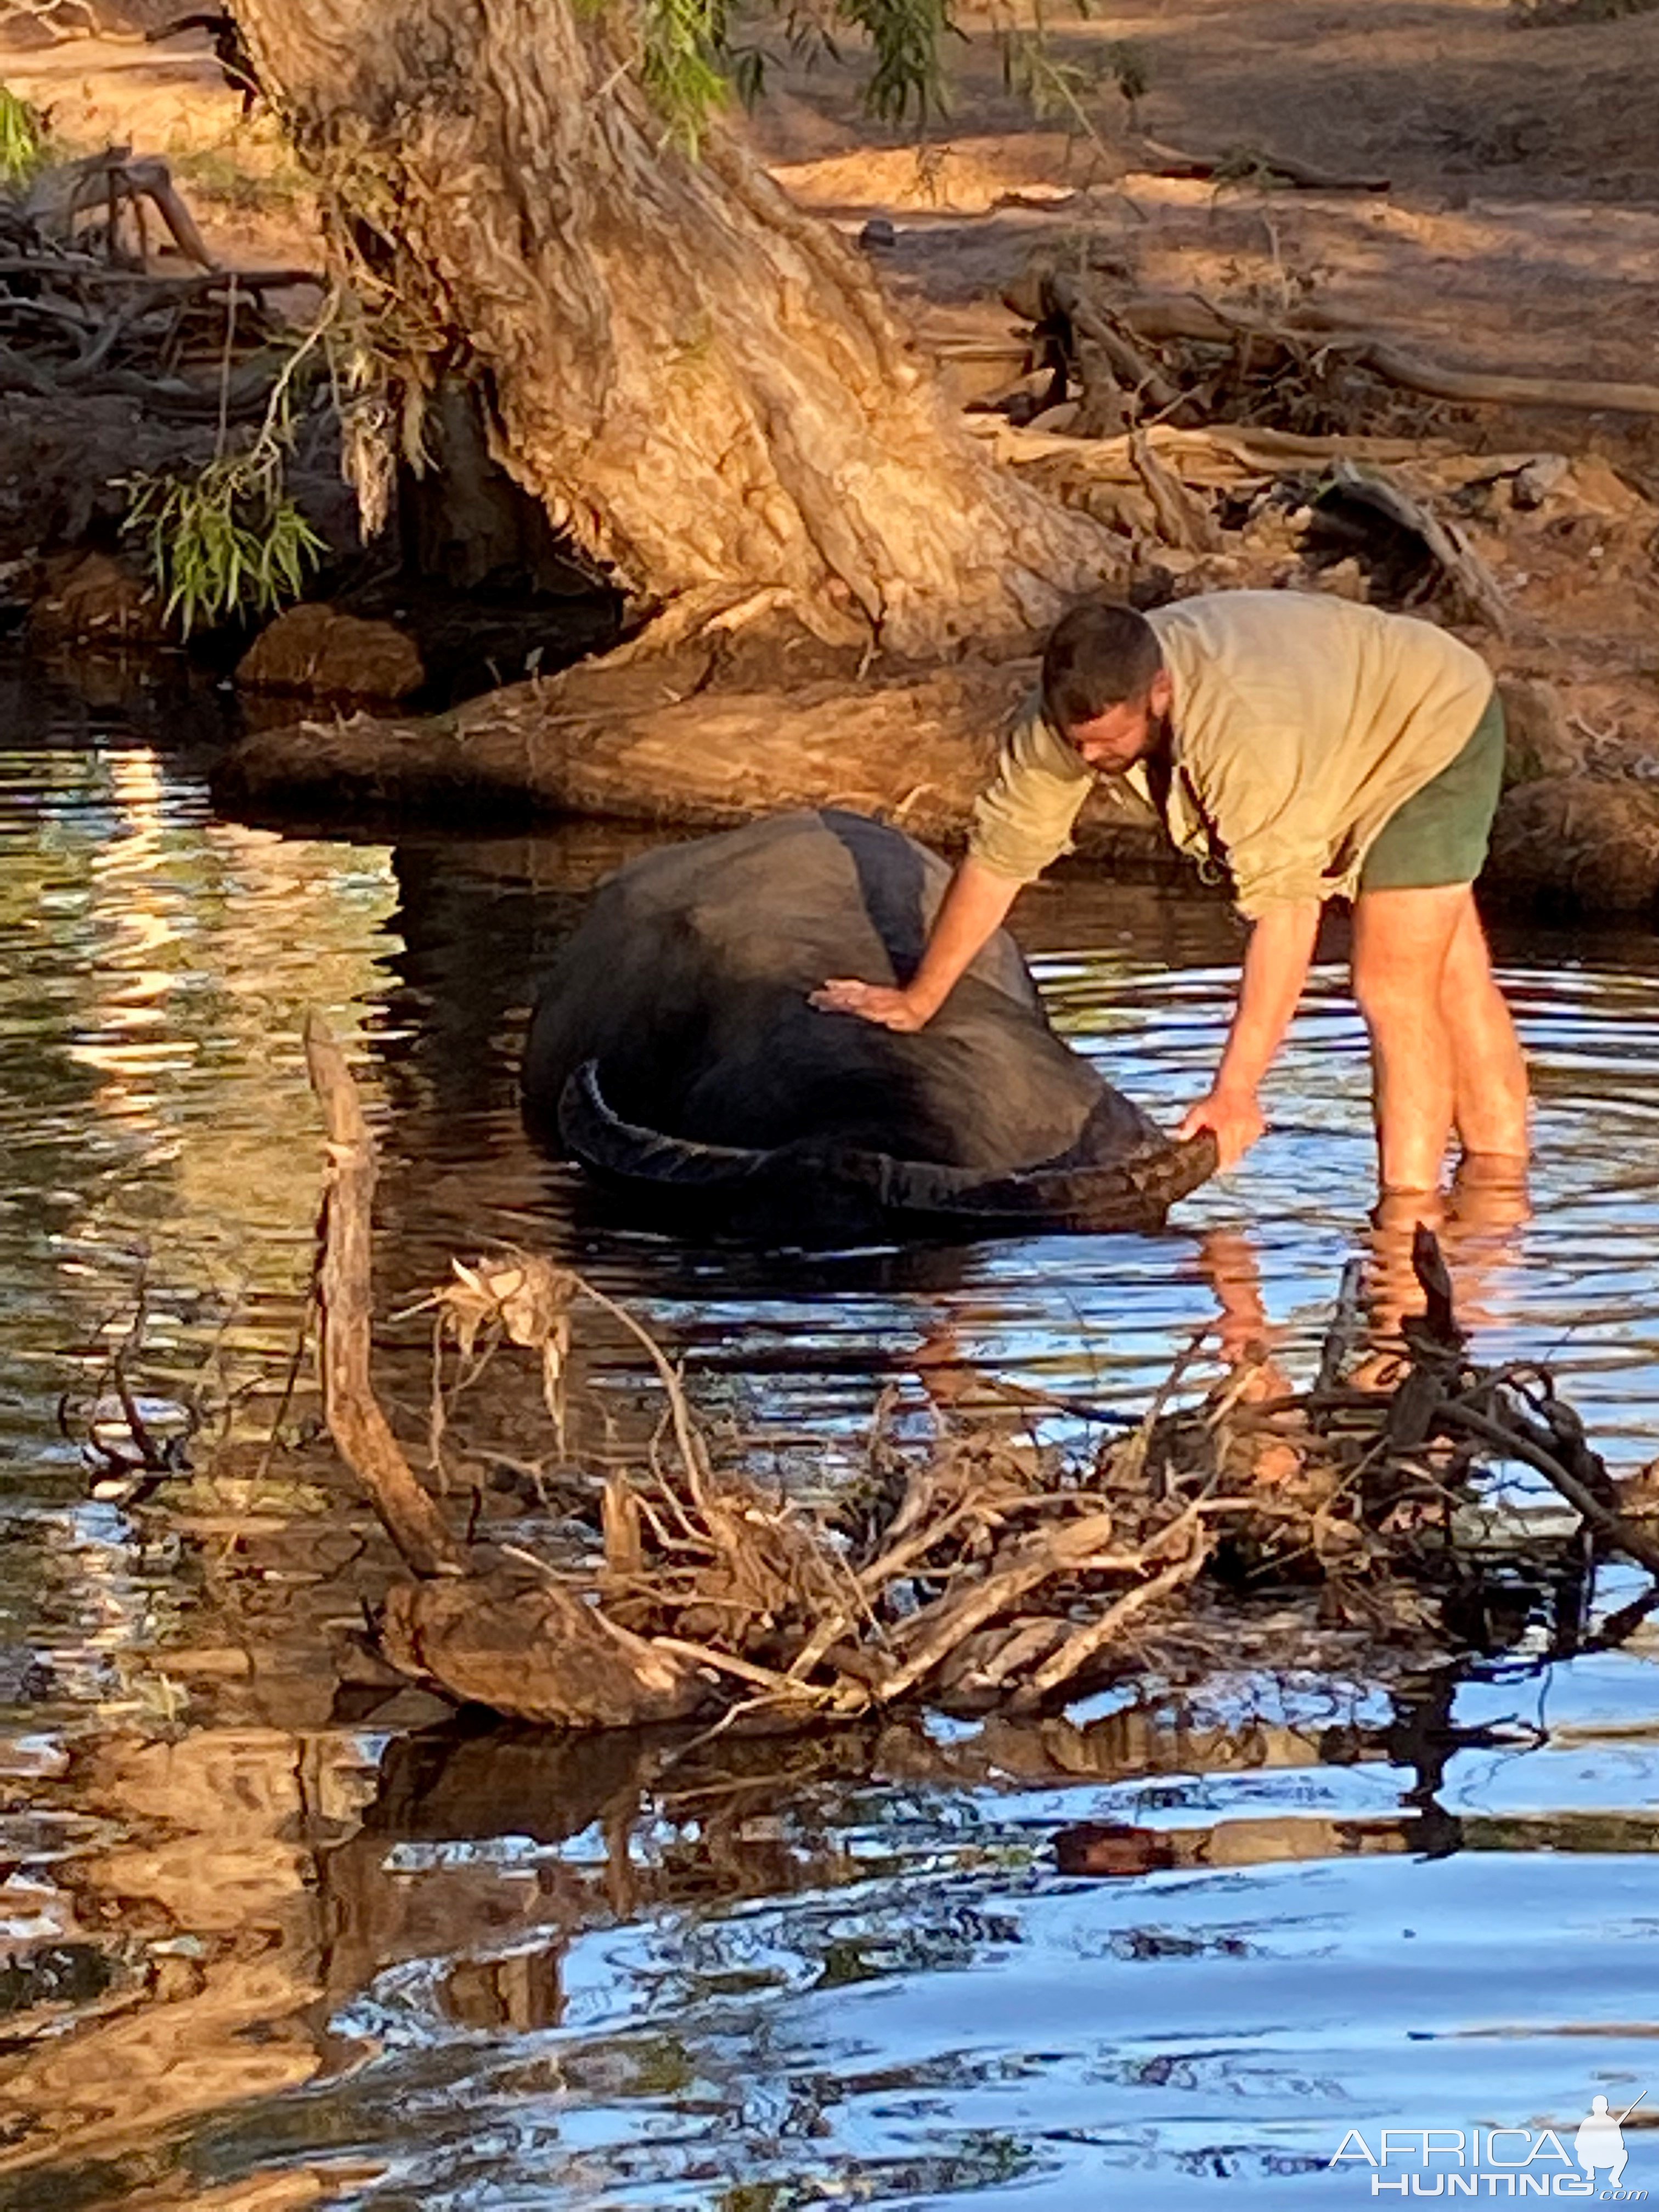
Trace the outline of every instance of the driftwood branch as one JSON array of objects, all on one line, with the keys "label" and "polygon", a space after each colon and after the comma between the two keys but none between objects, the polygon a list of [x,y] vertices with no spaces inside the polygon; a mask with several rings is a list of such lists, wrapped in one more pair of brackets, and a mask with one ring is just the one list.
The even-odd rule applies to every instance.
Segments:
[{"label": "driftwood branch", "polygon": [[415,1478],[375,1397],[370,1370],[372,1313],[372,1201],[377,1175],[375,1150],[355,1082],[326,1023],[314,1012],[306,1020],[305,1046],[311,1083],[324,1115],[330,1149],[322,1208],[319,1274],[319,1360],[326,1424],[342,1457],[357,1477],[407,1565],[419,1577],[460,1573],[464,1565],[464,1549],[450,1534],[435,1504]]},{"label": "driftwood branch", "polygon": [[1182,339],[1225,345],[1245,335],[1286,344],[1325,344],[1402,388],[1426,396],[1462,403],[1659,415],[1659,385],[1524,376],[1481,370],[1461,370],[1423,360],[1390,338],[1308,308],[1279,319],[1218,309],[1206,301],[1171,296],[1138,298],[1121,303],[1115,311],[1125,327],[1149,342]]},{"label": "driftwood branch", "polygon": [[1188,152],[1143,136],[1133,149],[1134,171],[1143,174],[1229,182],[1265,181],[1313,191],[1382,193],[1391,190],[1390,179],[1327,172],[1297,160],[1244,144],[1214,156]]},{"label": "driftwood branch", "polygon": [[1144,1583],[1135,1584],[1106,1606],[1096,1620],[1075,1629],[1054,1653],[1037,1667],[1013,1703],[1013,1711],[1036,1709],[1083,1672],[1124,1634],[1132,1621],[1194,1578],[1207,1561],[1212,1547],[1201,1517],[1196,1509],[1184,1524],[1175,1524],[1187,1535],[1186,1547],[1167,1565]]}]

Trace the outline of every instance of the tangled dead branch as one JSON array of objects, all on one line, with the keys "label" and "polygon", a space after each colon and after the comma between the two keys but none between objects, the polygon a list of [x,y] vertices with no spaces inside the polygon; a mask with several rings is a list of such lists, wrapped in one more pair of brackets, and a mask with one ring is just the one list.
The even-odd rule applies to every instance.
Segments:
[{"label": "tangled dead branch", "polygon": [[[265,305],[269,294],[321,281],[306,269],[228,271],[216,266],[164,162],[118,147],[43,171],[22,193],[0,201],[0,390],[37,394],[123,394],[165,410],[238,418],[261,405],[273,374],[266,354],[283,331]],[[151,222],[158,218],[163,239],[195,268],[187,274],[155,265]]]},{"label": "tangled dead branch", "polygon": [[[434,1382],[434,1440],[454,1427],[459,1399],[499,1352],[527,1354],[553,1428],[550,1467],[566,1507],[564,1546],[458,1542],[416,1479],[375,1399],[368,1364],[372,1146],[343,1060],[314,1019],[307,1049],[331,1134],[320,1278],[321,1355],[330,1429],[417,1578],[392,1588],[379,1620],[382,1650],[398,1669],[456,1698],[526,1720],[580,1728],[693,1719],[782,1725],[869,1715],[920,1702],[956,1711],[1042,1711],[1142,1662],[1150,1639],[1165,1663],[1212,1659],[1228,1647],[1243,1596],[1303,1592],[1323,1616],[1385,1638],[1449,1638],[1451,1607],[1467,1619],[1494,1574],[1583,1575],[1583,1542],[1576,1533],[1544,1543],[1514,1527],[1468,1533],[1486,1461],[1516,1458],[1546,1474],[1599,1539],[1659,1572],[1659,1547],[1621,1514],[1608,1476],[1541,1371],[1487,1370],[1469,1361],[1435,1240],[1420,1231],[1415,1259],[1428,1312],[1407,1325],[1402,1374],[1393,1389],[1359,1388],[1350,1373],[1358,1282],[1351,1274],[1314,1388],[1267,1397],[1261,1370],[1236,1371],[1194,1406],[1170,1407],[1180,1367],[1145,1422],[1090,1455],[1065,1454],[1005,1433],[944,1431],[927,1451],[907,1454],[878,1432],[865,1478],[824,1507],[759,1482],[738,1450],[720,1458],[668,1358],[637,1321],[572,1272],[520,1252],[465,1265],[434,1298],[441,1362]],[[605,1308],[647,1350],[666,1402],[663,1427],[640,1463],[594,1475],[565,1459],[562,1400],[572,1306],[586,1300]]]},{"label": "tangled dead branch", "polygon": [[[1639,489],[1608,484],[1608,471],[1537,449],[1498,453],[1461,401],[1659,410],[1659,387],[1565,384],[1442,370],[1304,302],[1269,315],[1255,304],[1128,294],[1107,270],[1059,267],[1045,249],[1003,298],[1027,327],[1002,360],[1021,374],[999,394],[972,403],[966,421],[1005,461],[1060,502],[1078,506],[1127,540],[1144,605],[1192,590],[1313,586],[1472,626],[1516,650],[1555,649],[1553,623],[1515,605],[1517,590],[1539,606],[1560,596],[1547,545],[1625,523],[1632,565],[1646,566],[1648,540],[1659,519]],[[988,367],[989,341],[967,340],[965,357]]]},{"label": "tangled dead branch", "polygon": [[[1220,418],[1315,433],[1373,427],[1423,428],[1424,410],[1402,414],[1401,395],[1456,404],[1659,415],[1659,385],[1578,378],[1548,378],[1449,367],[1419,356],[1390,333],[1364,327],[1305,301],[1274,310],[1195,295],[1133,294],[1072,274],[1040,258],[1004,295],[1005,303],[1030,329],[1030,354],[1089,396],[1091,364],[1103,362],[1139,401],[1142,419],[1178,412],[1189,423]],[[1060,396],[1051,383],[1047,404]]]}]

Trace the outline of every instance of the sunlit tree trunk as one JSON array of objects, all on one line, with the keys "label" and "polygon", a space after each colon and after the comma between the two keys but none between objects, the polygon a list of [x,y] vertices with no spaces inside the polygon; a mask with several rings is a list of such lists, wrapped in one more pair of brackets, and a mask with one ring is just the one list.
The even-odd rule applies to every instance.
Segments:
[{"label": "sunlit tree trunk", "polygon": [[239,13],[299,148],[321,181],[333,240],[406,397],[459,374],[478,386],[498,459],[594,562],[647,604],[712,588],[782,587],[825,632],[860,624],[894,653],[930,659],[968,641],[994,644],[1030,631],[1111,568],[1104,533],[999,471],[955,422],[859,254],[775,187],[729,124],[713,128],[695,160],[672,137],[635,82],[626,17],[565,0],[240,0]]}]

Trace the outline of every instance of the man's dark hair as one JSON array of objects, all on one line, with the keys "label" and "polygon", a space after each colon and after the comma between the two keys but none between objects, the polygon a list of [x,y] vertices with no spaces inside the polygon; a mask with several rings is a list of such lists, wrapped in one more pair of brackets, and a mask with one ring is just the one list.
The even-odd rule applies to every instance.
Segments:
[{"label": "man's dark hair", "polygon": [[1163,664],[1155,633],[1143,615],[1126,605],[1093,599],[1073,608],[1057,623],[1046,643],[1042,663],[1042,691],[1046,717],[1062,734],[1121,703],[1143,699]]}]

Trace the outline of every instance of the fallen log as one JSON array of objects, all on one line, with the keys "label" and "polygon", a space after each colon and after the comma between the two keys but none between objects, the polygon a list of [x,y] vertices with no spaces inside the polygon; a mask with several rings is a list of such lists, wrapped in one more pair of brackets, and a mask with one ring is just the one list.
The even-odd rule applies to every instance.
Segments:
[{"label": "fallen log", "polygon": [[1142,136],[1131,149],[1132,173],[1229,183],[1276,182],[1311,191],[1385,193],[1392,188],[1389,178],[1328,172],[1291,157],[1274,155],[1245,143],[1217,156],[1191,153]]},{"label": "fallen log", "polygon": [[[480,819],[580,816],[704,829],[732,828],[769,811],[830,805],[886,817],[927,843],[959,845],[1006,722],[1036,682],[1035,662],[966,662],[921,675],[871,676],[858,684],[852,659],[844,676],[782,689],[714,688],[723,650],[718,636],[630,660],[628,649],[549,678],[509,685],[436,719],[309,721],[246,736],[220,757],[212,780],[220,803],[243,813],[269,816],[424,813]],[[1158,826],[1128,791],[1104,780],[1085,811],[1079,849],[1098,854],[1159,850]]]},{"label": "fallen log", "polygon": [[[711,665],[709,648],[695,642],[652,667],[616,667],[613,658],[501,689],[443,717],[308,720],[247,736],[222,753],[211,775],[215,800],[226,812],[260,822],[438,820],[501,825],[582,817],[657,826],[720,830],[788,807],[837,805],[887,818],[945,850],[959,848],[1004,722],[1036,682],[1035,663],[966,664],[924,677],[822,683],[793,691],[701,692]],[[1500,803],[1486,889],[1510,905],[1578,913],[1636,913],[1659,904],[1659,796],[1643,784],[1554,775],[1517,785]],[[1118,779],[1101,778],[1090,795],[1074,833],[1079,855],[1168,878],[1185,871],[1161,827]],[[1189,483],[1231,483],[1231,434],[1152,429],[1147,441]],[[1073,442],[1001,428],[998,439],[1071,454]],[[1175,459],[1174,440],[1205,441],[1201,455]],[[1528,685],[1505,685],[1518,726]],[[1128,469],[1127,440],[1103,467]]]},{"label": "fallen log", "polygon": [[1351,360],[1403,388],[1429,397],[1467,404],[1659,415],[1659,386],[1577,378],[1544,378],[1476,369],[1458,369],[1420,359],[1389,337],[1320,311],[1307,309],[1279,319],[1218,307],[1197,298],[1136,298],[1116,304],[1115,313],[1127,328],[1149,343],[1182,339],[1219,345],[1232,344],[1241,335],[1291,345],[1338,347]]}]

